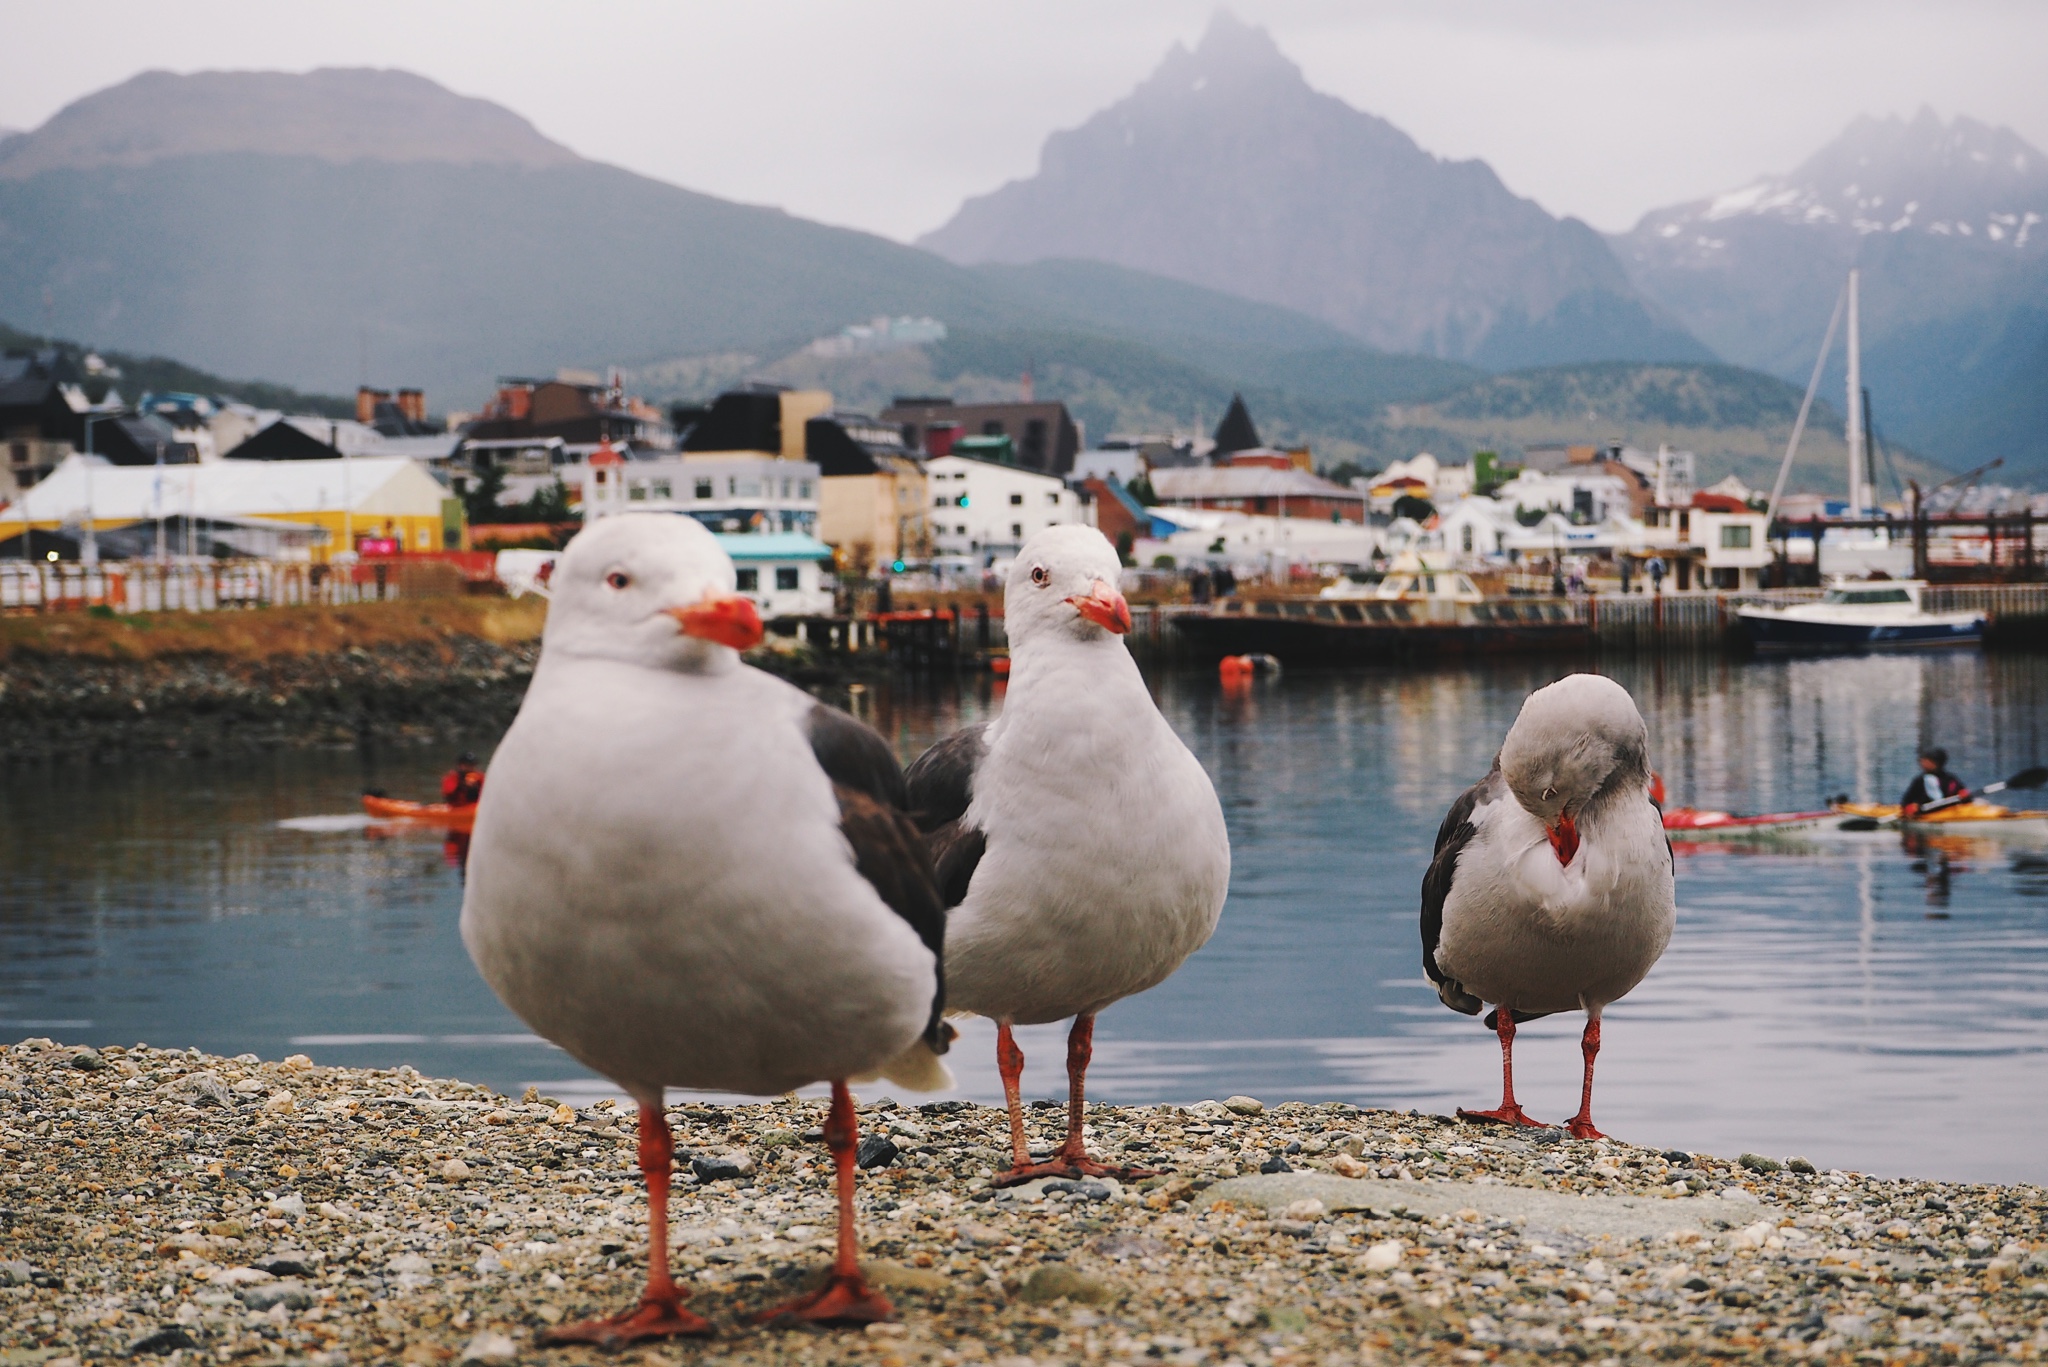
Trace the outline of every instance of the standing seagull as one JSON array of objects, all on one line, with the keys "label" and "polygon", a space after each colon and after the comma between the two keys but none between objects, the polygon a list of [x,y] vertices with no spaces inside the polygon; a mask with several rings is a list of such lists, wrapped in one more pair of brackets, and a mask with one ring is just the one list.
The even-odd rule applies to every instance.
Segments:
[{"label": "standing seagull", "polygon": [[1454,802],[1439,831],[1434,859],[1423,881],[1421,921],[1424,971],[1445,1005],[1472,1016],[1491,1003],[1485,1023],[1497,1031],[1502,1051],[1503,1101],[1495,1111],[1459,1111],[1464,1117],[1535,1126],[1514,1099],[1511,1047],[1517,1022],[1579,1008],[1589,1016],[1581,1041],[1584,1064],[1581,1108],[1566,1126],[1579,1139],[1601,1138],[1590,1116],[1594,1062],[1600,1046],[1602,1010],[1643,980],[1669,941],[1675,918],[1672,854],[1657,810],[1648,797],[1647,728],[1628,691],[1605,677],[1578,673],[1537,691],[1527,698],[1488,775]]},{"label": "standing seagull", "polygon": [[[945,968],[949,1007],[990,1017],[997,1022],[997,1057],[1008,1107],[1013,1166],[994,1180],[1004,1186],[1051,1173],[1071,1177],[1123,1173],[1088,1159],[1083,1140],[1085,1086],[1095,1015],[1112,1002],[1157,985],[1211,936],[1229,885],[1230,853],[1221,807],[1205,771],[1160,715],[1121,637],[1132,625],[1128,605],[1115,586],[1122,566],[1109,542],[1091,527],[1061,526],[1039,531],[1022,546],[1009,575],[1004,602],[1011,666],[1004,710],[996,721],[966,728],[931,748],[906,773],[912,811],[929,836],[942,897],[949,908]],[[1011,1028],[1070,1017],[1068,1137],[1053,1162],[1031,1164],[1023,1126],[1020,1081],[1024,1060]]]},{"label": "standing seagull", "polygon": [[913,1090],[946,1087],[940,969],[944,920],[920,836],[905,814],[901,773],[885,742],[859,723],[739,660],[763,632],[753,604],[734,594],[735,570],[709,533],[688,517],[629,513],[600,521],[573,540],[555,572],[541,658],[519,714],[496,754],[476,823],[461,933],[484,978],[515,1013],[582,1063],[620,1083],[639,1103],[639,1158],[650,1196],[650,1283],[636,1310],[550,1332],[549,1339],[606,1344],[709,1331],[668,1275],[666,1202],[673,1149],[663,1110],[664,1087],[775,1095],[821,1079],[833,1082],[826,1136],[836,1167],[840,1238],[833,1277],[821,1291],[770,1312],[824,1321],[873,1321],[892,1311],[862,1280],[854,1255],[855,1115],[845,1079],[876,1071]]}]

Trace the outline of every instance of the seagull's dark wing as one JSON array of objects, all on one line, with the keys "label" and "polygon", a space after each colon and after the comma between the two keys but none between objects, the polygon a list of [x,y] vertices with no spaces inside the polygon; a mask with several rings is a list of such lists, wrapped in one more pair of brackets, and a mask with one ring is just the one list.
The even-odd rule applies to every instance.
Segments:
[{"label": "seagull's dark wing", "polygon": [[910,810],[920,829],[925,832],[943,905],[949,908],[963,901],[986,845],[985,833],[969,825],[965,817],[972,800],[975,771],[987,750],[986,722],[964,728],[931,747],[910,766],[905,775]]},{"label": "seagull's dark wing", "polygon": [[1476,1015],[1484,1004],[1441,970],[1435,958],[1441,938],[1444,906],[1452,886],[1459,857],[1477,832],[1470,818],[1478,803],[1497,797],[1505,786],[1497,763],[1484,780],[1463,792],[1450,808],[1439,830],[1432,861],[1422,881],[1421,918],[1422,959],[1425,973],[1445,1005],[1464,1014]]},{"label": "seagull's dark wing", "polygon": [[923,837],[906,810],[904,777],[886,741],[870,728],[838,709],[818,704],[812,709],[806,726],[814,755],[832,783],[841,813],[840,829],[854,852],[857,870],[887,904],[913,928],[934,956],[937,985],[925,1038],[936,1053],[945,1053],[951,1032],[944,1026],[943,940],[946,916]]}]

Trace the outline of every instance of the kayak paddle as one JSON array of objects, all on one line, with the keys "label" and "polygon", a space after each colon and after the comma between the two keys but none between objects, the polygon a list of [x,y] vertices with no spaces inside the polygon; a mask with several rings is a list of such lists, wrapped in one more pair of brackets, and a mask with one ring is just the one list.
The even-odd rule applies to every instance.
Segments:
[{"label": "kayak paddle", "polygon": [[2022,790],[2037,789],[2048,783],[2048,767],[2034,766],[1999,782],[1995,782],[1984,787],[1981,792],[1987,794],[2008,790]]}]

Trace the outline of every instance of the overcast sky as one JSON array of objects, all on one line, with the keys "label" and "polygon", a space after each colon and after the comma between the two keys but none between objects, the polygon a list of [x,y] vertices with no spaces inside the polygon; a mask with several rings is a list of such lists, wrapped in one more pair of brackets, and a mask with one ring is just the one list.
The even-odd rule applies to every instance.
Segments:
[{"label": "overcast sky", "polygon": [[[12,6],[0,59],[0,128],[29,129],[74,99],[149,68],[303,70],[322,65],[401,67],[512,108],[579,153],[699,190],[908,240],[946,220],[962,199],[1034,170],[1042,139],[1122,96],[1175,41],[1193,42],[1216,7],[1212,0],[1053,0],[998,5],[967,0],[757,0],[663,4],[292,0],[288,5],[217,0],[102,0],[87,17],[63,5]],[[1608,231],[1628,227],[1644,210],[1734,187],[1763,172],[1788,170],[1860,113],[1909,115],[1921,105],[2008,126],[2048,149],[2048,3],[2036,0],[1233,0],[1233,12],[1270,30],[1314,86],[1391,120],[1439,156],[1485,158],[1515,191]]]}]

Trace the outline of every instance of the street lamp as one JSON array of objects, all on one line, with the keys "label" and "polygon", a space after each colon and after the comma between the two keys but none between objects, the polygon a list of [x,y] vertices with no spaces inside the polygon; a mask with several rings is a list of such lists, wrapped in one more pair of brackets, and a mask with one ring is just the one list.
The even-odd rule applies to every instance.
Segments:
[{"label": "street lamp", "polygon": [[96,521],[93,494],[93,479],[92,474],[94,458],[92,439],[92,428],[95,423],[117,417],[119,413],[102,413],[84,418],[86,515],[81,555],[82,564],[96,567],[99,559],[96,537]]}]

